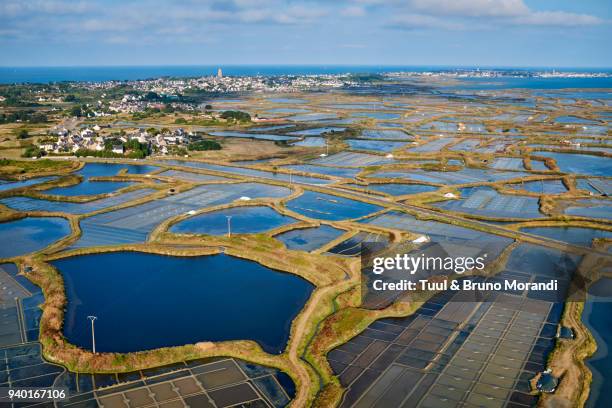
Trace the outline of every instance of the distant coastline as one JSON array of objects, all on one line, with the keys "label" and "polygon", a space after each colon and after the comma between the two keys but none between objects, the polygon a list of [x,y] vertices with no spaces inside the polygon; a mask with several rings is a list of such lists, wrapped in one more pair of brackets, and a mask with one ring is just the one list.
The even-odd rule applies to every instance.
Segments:
[{"label": "distant coastline", "polygon": [[[417,74],[446,74],[463,78],[489,79],[494,78],[520,78],[524,79],[537,78],[541,80],[564,79],[588,79],[595,80],[612,78],[612,68],[567,68],[537,67],[529,68],[497,67],[428,66],[324,65],[221,65],[225,74],[232,76],[270,76],[293,75],[333,75],[371,73],[386,73],[407,72]],[[70,81],[79,82],[91,82],[140,80],[164,77],[178,77],[183,78],[215,75],[219,65],[161,65],[159,66],[98,66],[0,67],[0,84],[29,83],[44,83]],[[577,83],[571,87],[586,87],[593,88],[610,86],[604,81],[600,84],[590,83]],[[485,76],[492,72],[494,76]]]}]

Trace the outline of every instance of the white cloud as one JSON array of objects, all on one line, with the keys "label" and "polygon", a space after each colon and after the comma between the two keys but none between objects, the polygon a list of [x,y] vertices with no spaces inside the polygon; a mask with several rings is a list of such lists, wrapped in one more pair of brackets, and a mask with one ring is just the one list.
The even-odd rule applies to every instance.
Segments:
[{"label": "white cloud", "polygon": [[598,17],[592,15],[571,13],[560,11],[544,11],[542,12],[532,12],[524,16],[519,17],[514,21],[519,24],[529,25],[546,26],[572,27],[581,26],[587,26],[603,24],[605,21]]},{"label": "white cloud", "polygon": [[46,1],[42,0],[20,1],[3,1],[0,4],[0,15],[7,17],[13,17],[26,16],[32,14],[67,15],[83,14],[95,11],[98,8],[92,3],[81,1]]},{"label": "white cloud", "polygon": [[497,27],[501,25],[510,26],[552,26],[569,27],[590,26],[606,23],[601,18],[586,14],[581,14],[562,11],[541,11],[533,10],[527,6],[523,0],[410,0],[401,7],[403,14],[391,20],[390,25],[399,28],[427,28],[448,29],[452,30],[464,28],[469,29],[477,29]]},{"label": "white cloud", "polygon": [[524,4],[523,0],[411,0],[410,4],[418,11],[423,13],[435,15],[443,15],[461,17],[511,17],[523,15],[529,13],[529,8]]},{"label": "white cloud", "polygon": [[307,25],[318,27],[334,25],[339,28],[356,26],[367,18],[368,24],[374,27],[383,25],[406,30],[486,30],[516,26],[565,27],[581,27],[610,23],[596,16],[553,10],[549,11],[533,10],[522,0],[340,0],[332,2],[328,0],[135,0],[116,3],[112,8],[103,0],[0,0],[0,39],[6,40],[25,37],[61,41],[80,39],[93,40],[118,36],[116,43],[130,37],[136,39],[149,35],[162,41],[165,37],[169,41],[195,41],[202,37],[202,33],[217,32],[224,29],[241,30],[246,25],[274,26],[279,25],[306,29]]},{"label": "white cloud", "polygon": [[460,30],[465,28],[463,24],[462,24],[445,19],[423,14],[403,14],[392,19],[390,26],[396,28],[411,30],[416,29],[433,29],[456,30]]}]

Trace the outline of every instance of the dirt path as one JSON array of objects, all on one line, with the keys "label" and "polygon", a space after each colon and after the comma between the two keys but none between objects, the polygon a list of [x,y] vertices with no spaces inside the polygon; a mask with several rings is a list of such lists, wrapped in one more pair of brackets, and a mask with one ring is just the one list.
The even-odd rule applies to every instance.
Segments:
[{"label": "dirt path", "polygon": [[295,408],[308,407],[310,398],[309,391],[312,387],[318,388],[318,384],[313,384],[313,380],[309,374],[307,367],[307,363],[301,359],[299,352],[299,346],[303,343],[304,337],[307,333],[307,327],[310,322],[312,314],[316,311],[317,307],[322,299],[335,289],[334,286],[328,286],[315,291],[307,306],[300,315],[296,322],[293,334],[288,351],[288,357],[296,373],[300,379],[300,385],[297,389],[296,394],[291,406]]}]

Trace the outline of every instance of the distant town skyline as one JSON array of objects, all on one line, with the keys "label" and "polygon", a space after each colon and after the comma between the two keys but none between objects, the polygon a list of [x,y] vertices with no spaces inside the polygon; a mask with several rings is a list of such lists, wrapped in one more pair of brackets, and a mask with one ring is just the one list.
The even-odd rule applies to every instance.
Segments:
[{"label": "distant town skyline", "polygon": [[319,0],[244,0],[222,1],[204,0],[170,1],[69,0],[29,1],[6,0],[0,3],[0,66],[214,65],[303,65],[424,66],[428,65],[502,67],[612,67],[609,40],[612,36],[612,8],[608,0],[540,0],[345,0],[330,2]]}]

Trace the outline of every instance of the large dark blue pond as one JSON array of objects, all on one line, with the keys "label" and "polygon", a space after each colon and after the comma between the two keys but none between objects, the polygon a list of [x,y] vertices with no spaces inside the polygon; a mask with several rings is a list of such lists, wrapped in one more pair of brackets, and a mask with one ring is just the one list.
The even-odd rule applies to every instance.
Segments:
[{"label": "large dark blue pond", "polygon": [[22,255],[42,249],[54,242],[70,234],[71,230],[69,222],[66,219],[57,217],[33,217],[31,218],[25,218],[10,222],[0,223],[0,240],[3,244],[0,247],[0,258],[7,258]]},{"label": "large dark blue pond", "polygon": [[310,191],[305,191],[302,195],[286,203],[287,208],[309,217],[317,219],[336,220],[359,218],[374,212],[379,211],[381,207],[371,204],[336,196]]},{"label": "large dark blue pond", "polygon": [[89,315],[95,315],[96,349],[103,352],[129,352],[195,343],[202,341],[255,340],[269,353],[282,353],[289,338],[291,323],[307,301],[314,286],[298,276],[273,270],[254,262],[222,254],[196,257],[176,257],[134,252],[116,252],[80,256],[56,260],[51,263],[61,272],[65,283],[68,305],[65,317],[64,334],[71,343],[91,350],[91,336]]},{"label": "large dark blue pond", "polygon": [[213,235],[222,235],[228,232],[228,217],[230,217],[231,229],[231,233],[258,233],[268,231],[275,228],[295,222],[294,218],[283,215],[268,207],[264,206],[252,206],[248,207],[238,207],[206,213],[189,218],[174,225],[170,228],[170,232],[181,233],[206,234]]}]

